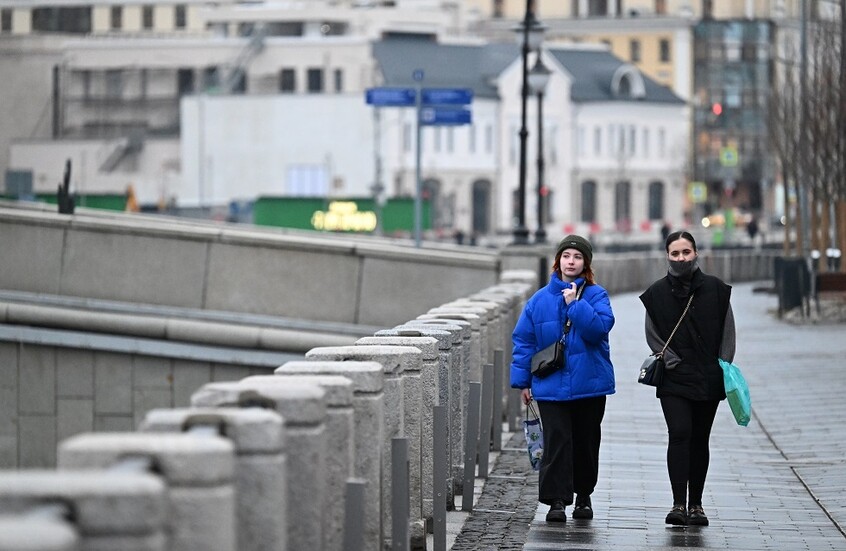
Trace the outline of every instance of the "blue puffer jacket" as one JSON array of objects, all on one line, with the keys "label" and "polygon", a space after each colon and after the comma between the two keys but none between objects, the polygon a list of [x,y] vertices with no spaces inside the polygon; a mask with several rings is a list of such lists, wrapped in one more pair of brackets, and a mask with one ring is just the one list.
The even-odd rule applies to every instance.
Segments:
[{"label": "blue puffer jacket", "polygon": [[[615,377],[610,358],[609,333],[615,321],[607,291],[599,285],[587,285],[579,299],[566,306],[562,294],[563,288],[570,285],[553,274],[549,284],[535,293],[528,301],[513,331],[513,359],[510,371],[511,388],[531,388],[534,399],[541,401],[565,401],[611,394],[615,393]],[[571,319],[571,326],[566,341],[566,367],[543,379],[531,376],[531,358],[538,351],[550,345],[560,338],[566,321],[566,315]],[[581,286],[583,279],[579,278],[576,283]]]}]

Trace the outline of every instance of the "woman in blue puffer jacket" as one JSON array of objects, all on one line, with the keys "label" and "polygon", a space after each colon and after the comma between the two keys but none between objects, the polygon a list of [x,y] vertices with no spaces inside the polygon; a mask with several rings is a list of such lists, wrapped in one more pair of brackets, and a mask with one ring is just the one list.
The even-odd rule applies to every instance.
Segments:
[{"label": "woman in blue puffer jacket", "polygon": [[[591,496],[597,482],[602,420],[605,412],[606,396],[615,393],[615,378],[610,356],[609,333],[615,321],[607,291],[595,282],[591,267],[592,247],[586,239],[577,235],[568,235],[558,244],[549,284],[535,293],[528,301],[513,331],[513,359],[510,371],[511,387],[521,389],[522,399],[527,404],[533,399],[537,401],[543,428],[543,454],[539,474],[539,502],[550,505],[546,518],[547,522],[566,522],[565,506],[575,503],[573,519],[593,519]],[[565,365],[543,379],[531,374],[531,356],[562,338],[567,319],[571,324],[565,339]]]}]

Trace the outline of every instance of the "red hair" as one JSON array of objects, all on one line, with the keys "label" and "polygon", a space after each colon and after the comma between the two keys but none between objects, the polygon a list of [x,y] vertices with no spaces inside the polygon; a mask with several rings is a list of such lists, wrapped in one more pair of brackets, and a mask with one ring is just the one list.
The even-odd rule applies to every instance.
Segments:
[{"label": "red hair", "polygon": [[[595,284],[594,273],[592,269],[590,261],[583,255],[584,261],[584,266],[583,271],[579,276],[584,278],[587,283],[592,285]],[[560,270],[560,258],[564,251],[562,250],[555,255],[552,273],[556,273],[559,278],[562,278],[562,274]]]}]

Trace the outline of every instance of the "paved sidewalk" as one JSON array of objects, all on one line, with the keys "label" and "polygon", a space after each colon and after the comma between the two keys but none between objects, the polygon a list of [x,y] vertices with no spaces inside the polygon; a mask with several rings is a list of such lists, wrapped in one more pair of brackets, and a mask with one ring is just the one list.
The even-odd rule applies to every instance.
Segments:
[{"label": "paved sidewalk", "polygon": [[653,389],[635,383],[636,371],[647,352],[643,334],[643,309],[635,293],[611,297],[617,321],[612,334],[612,355],[617,375],[617,394],[609,398],[603,430],[599,484],[592,498],[596,517],[591,521],[569,521],[563,525],[548,525],[544,520],[547,507],[536,503],[536,474],[529,469],[520,434],[515,434],[498,458],[475,506],[452,545],[452,549],[500,550],[507,549],[637,550],[689,548],[751,550],[846,550],[846,325],[791,325],[775,318],[776,297],[753,292],[754,284],[735,284],[732,301],[738,328],[738,352],[735,360],[749,382],[753,401],[753,420],[747,428],[736,425],[726,402],[720,405],[711,440],[711,462],[703,503],[712,524],[708,527],[669,527],[663,520],[672,503],[665,462],[666,428]]}]

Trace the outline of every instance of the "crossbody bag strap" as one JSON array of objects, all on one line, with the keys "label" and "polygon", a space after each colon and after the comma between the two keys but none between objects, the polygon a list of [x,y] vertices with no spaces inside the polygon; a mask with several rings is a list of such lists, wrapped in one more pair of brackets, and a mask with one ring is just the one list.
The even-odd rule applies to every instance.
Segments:
[{"label": "crossbody bag strap", "polygon": [[[566,336],[570,329],[571,323],[569,316],[567,316],[567,320],[564,326],[563,335]],[[586,281],[578,290],[576,296],[576,300],[580,299],[583,291],[587,284]]]},{"label": "crossbody bag strap", "polygon": [[666,350],[671,340],[678,329],[688,310],[693,300],[694,295],[693,292],[690,296],[686,306],[679,319],[666,342],[659,355],[662,356]]}]

